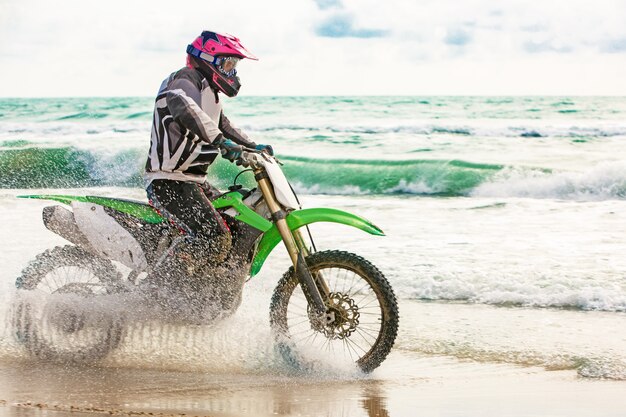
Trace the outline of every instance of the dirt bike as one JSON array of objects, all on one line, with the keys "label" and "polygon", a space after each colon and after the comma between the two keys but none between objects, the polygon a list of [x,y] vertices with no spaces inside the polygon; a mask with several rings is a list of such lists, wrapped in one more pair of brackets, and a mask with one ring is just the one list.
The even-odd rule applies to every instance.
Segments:
[{"label": "dirt bike", "polygon": [[[337,250],[317,251],[307,225],[317,222],[333,222],[352,226],[373,235],[384,236],[382,230],[362,217],[332,208],[302,209],[276,158],[264,152],[244,149],[237,163],[248,169],[240,171],[229,190],[211,201],[230,228],[233,245],[226,263],[230,285],[228,291],[219,291],[211,297],[205,297],[193,287],[187,293],[187,301],[210,305],[219,313],[206,320],[216,320],[233,313],[240,304],[242,289],[246,280],[258,274],[268,256],[282,240],[293,265],[284,274],[274,290],[270,307],[270,323],[277,351],[286,359],[301,358],[304,352],[316,352],[323,360],[350,362],[365,372],[373,371],[385,360],[396,338],[399,318],[397,302],[392,288],[383,274],[369,261],[352,253]],[[94,302],[109,294],[124,293],[145,287],[152,271],[158,270],[167,258],[176,255],[176,245],[190,237],[150,205],[139,201],[93,196],[47,195],[28,195],[19,197],[51,200],[70,206],[71,211],[60,205],[43,208],[43,222],[47,228],[74,244],[56,247],[38,255],[22,272],[16,283],[18,294],[44,294],[44,301],[20,303],[14,318],[17,339],[33,354],[39,357],[64,361],[99,360],[118,346],[123,337],[124,319],[108,313],[106,301]],[[257,187],[249,190],[236,183],[240,174],[253,171]],[[91,311],[87,315],[79,303],[71,300],[90,300]],[[35,307],[45,305],[37,320],[32,318]],[[205,277],[207,289],[215,286],[215,281]],[[119,263],[131,272],[126,276],[121,275]]]}]

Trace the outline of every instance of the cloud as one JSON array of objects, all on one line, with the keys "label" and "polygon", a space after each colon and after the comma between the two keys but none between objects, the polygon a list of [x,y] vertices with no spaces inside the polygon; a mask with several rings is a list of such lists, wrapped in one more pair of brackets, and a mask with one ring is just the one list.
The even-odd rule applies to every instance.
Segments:
[{"label": "cloud", "polygon": [[558,53],[570,53],[574,51],[573,47],[567,45],[563,45],[559,43],[555,43],[548,41],[537,42],[529,41],[524,43],[523,47],[526,52],[533,53],[555,52]]},{"label": "cloud", "polygon": [[315,32],[318,36],[334,38],[370,38],[385,37],[388,32],[384,30],[376,29],[355,28],[352,17],[348,15],[336,15],[331,17],[316,27]]},{"label": "cloud", "polygon": [[626,52],[626,37],[621,38],[613,39],[606,41],[601,47],[602,52],[614,53],[621,53]]},{"label": "cloud", "polygon": [[[626,0],[554,0],[539,2],[524,0],[470,0],[463,2],[456,0],[342,0],[272,1],[242,0],[234,10],[231,3],[188,0],[185,8],[170,8],[167,13],[161,13],[165,0],[111,0],[93,3],[82,0],[63,0],[64,13],[58,13],[58,3],[44,0],[0,0],[0,95],[151,95],[164,77],[184,63],[184,47],[204,29],[231,33],[239,37],[250,50],[261,58],[259,62],[244,62],[240,68],[246,94],[408,94],[437,93],[450,94],[504,92],[562,93],[567,92],[626,93],[626,78],[622,73],[626,64]],[[403,82],[392,85],[372,82],[380,77],[380,68],[388,64],[389,55],[394,57]],[[26,86],[14,79],[41,78],[45,81]],[[28,65],[34,53],[46,67]],[[592,81],[583,85],[578,82],[582,74]],[[85,71],[85,63],[97,63]]]},{"label": "cloud", "polygon": [[342,4],[340,0],[314,0],[317,5],[319,9],[324,10],[332,8],[338,8],[342,6]]},{"label": "cloud", "polygon": [[444,39],[444,42],[449,45],[458,46],[464,46],[470,43],[472,39],[472,37],[470,33],[462,29],[454,29],[448,31]]},{"label": "cloud", "polygon": [[523,25],[519,28],[525,32],[544,32],[549,30],[549,29],[546,25],[542,24],[534,23],[535,24]]}]

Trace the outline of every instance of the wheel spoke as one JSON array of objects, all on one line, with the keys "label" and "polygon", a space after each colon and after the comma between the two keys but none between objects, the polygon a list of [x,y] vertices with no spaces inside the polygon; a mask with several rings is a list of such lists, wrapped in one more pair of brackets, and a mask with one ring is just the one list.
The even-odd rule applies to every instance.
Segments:
[{"label": "wheel spoke", "polygon": [[373,335],[361,329],[357,328],[356,331],[358,333],[366,340],[364,335],[366,335],[370,337],[375,340],[377,340],[377,335]]},{"label": "wheel spoke", "polygon": [[[344,339],[346,340],[348,344],[352,344],[354,347],[359,348],[362,352],[363,350],[363,354],[367,354],[368,350],[366,350],[359,345],[355,342],[348,338]],[[356,353],[356,348],[355,351]]]},{"label": "wheel spoke", "polygon": [[298,326],[304,323],[306,323],[310,321],[310,320],[307,314],[297,314],[299,315],[295,315],[294,319],[297,318],[302,318],[304,317],[305,319],[293,324],[293,326]]},{"label": "wheel spoke", "polygon": [[300,338],[296,343],[304,342],[305,346],[307,344],[306,342],[313,337],[317,333],[315,332],[309,332],[311,333],[307,336],[303,338]]},{"label": "wheel spoke", "polygon": [[302,330],[292,333],[291,336],[293,337],[301,334],[304,333],[312,331],[312,329],[310,328],[304,328],[306,329]]},{"label": "wheel spoke", "polygon": [[370,301],[366,304],[362,306],[361,307],[361,308],[365,308],[370,305],[374,302],[378,302],[378,301],[375,297],[374,299]]},{"label": "wheel spoke", "polygon": [[355,348],[350,345],[350,341],[348,338],[344,338],[346,339],[343,339],[344,344],[350,355],[350,359],[351,357],[352,361],[355,361],[354,356],[353,358],[352,352],[353,352],[357,355],[357,359],[361,357],[360,356],[356,350]]}]

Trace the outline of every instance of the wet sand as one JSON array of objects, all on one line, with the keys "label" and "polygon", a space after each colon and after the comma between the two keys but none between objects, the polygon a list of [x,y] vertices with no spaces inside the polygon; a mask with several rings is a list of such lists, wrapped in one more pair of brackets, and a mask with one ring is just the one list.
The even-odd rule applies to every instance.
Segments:
[{"label": "wet sand", "polygon": [[474,415],[487,416],[623,416],[626,412],[626,401],[623,381],[581,379],[572,371],[549,371],[536,367],[522,367],[505,364],[479,364],[445,357],[425,356],[409,352],[395,351],[384,365],[371,376],[360,378],[329,378],[257,374],[204,373],[122,368],[87,368],[65,367],[27,361],[0,364],[0,414],[8,416],[72,416],[102,414],[114,415],[263,416],[413,416],[423,415],[462,416]]}]

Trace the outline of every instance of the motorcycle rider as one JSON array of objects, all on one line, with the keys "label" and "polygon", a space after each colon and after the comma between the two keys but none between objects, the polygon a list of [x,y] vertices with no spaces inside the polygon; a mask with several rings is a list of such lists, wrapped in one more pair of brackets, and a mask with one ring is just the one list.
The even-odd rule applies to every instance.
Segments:
[{"label": "motorcycle rider", "polygon": [[[225,259],[231,246],[231,235],[227,225],[211,203],[210,198],[220,193],[206,181],[208,169],[219,153],[232,162],[241,156],[241,146],[274,153],[270,145],[255,144],[244,132],[232,125],[223,112],[219,92],[231,97],[236,96],[240,88],[240,81],[235,67],[242,58],[258,60],[233,36],[204,30],[187,48],[187,65],[164,80],[156,96],[150,147],[144,175],[149,202],[163,215],[178,226],[189,238],[183,249],[178,248],[178,258],[186,259],[188,269],[190,260],[216,264]],[[164,273],[171,273],[175,265],[162,268]]]}]

